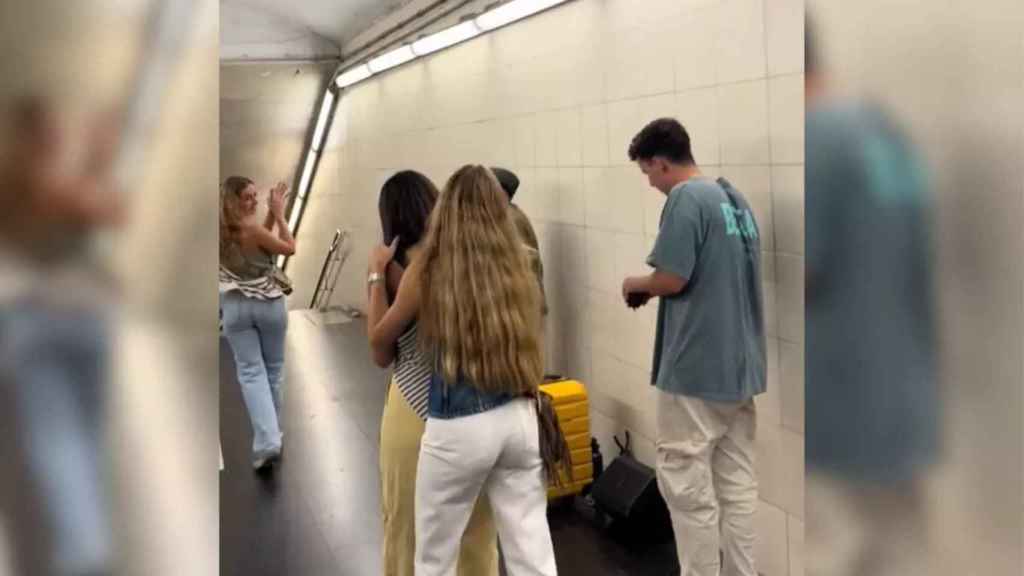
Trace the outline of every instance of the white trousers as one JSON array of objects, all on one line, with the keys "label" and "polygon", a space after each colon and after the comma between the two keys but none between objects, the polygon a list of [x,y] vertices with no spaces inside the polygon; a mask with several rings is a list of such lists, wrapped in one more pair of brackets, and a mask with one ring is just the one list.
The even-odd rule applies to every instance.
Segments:
[{"label": "white trousers", "polygon": [[806,474],[806,515],[805,568],[807,576],[900,576],[910,574],[941,574],[945,568],[930,565],[926,486],[920,480],[897,484],[867,484],[809,468]]},{"label": "white trousers", "polygon": [[671,514],[682,576],[757,576],[754,561],[755,533],[755,516],[758,493],[754,467],[756,411],[753,399],[743,403],[720,403],[659,391],[657,411],[657,478],[659,488],[668,505]]},{"label": "white trousers", "polygon": [[546,490],[539,451],[537,417],[533,401],[523,398],[479,414],[449,419],[428,419],[421,443],[416,489],[416,549],[415,576],[455,576],[461,539],[478,496],[483,489],[490,500],[509,576],[557,576],[557,571],[546,513],[547,507]]}]

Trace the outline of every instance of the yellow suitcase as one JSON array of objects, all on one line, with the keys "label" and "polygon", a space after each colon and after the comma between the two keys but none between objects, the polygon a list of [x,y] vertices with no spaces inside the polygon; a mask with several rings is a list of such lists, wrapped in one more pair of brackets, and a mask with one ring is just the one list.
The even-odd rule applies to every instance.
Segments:
[{"label": "yellow suitcase", "polygon": [[548,499],[551,500],[565,496],[577,494],[593,481],[593,465],[591,461],[581,465],[574,465],[573,470],[574,477],[571,485],[563,473],[562,478],[563,482],[562,486],[557,487],[553,484],[548,487]]},{"label": "yellow suitcase", "polygon": [[580,465],[586,463],[592,463],[592,453],[589,447],[585,449],[571,450],[571,460],[574,466]]},{"label": "yellow suitcase", "polygon": [[589,434],[578,434],[576,435],[566,435],[566,439],[570,451],[572,452],[584,450],[590,451],[590,438]]},{"label": "yellow suitcase", "polygon": [[[593,478],[593,463],[590,461],[580,464],[574,464],[573,469],[573,482],[577,483],[585,481],[588,482]],[[563,484],[567,482],[568,479],[563,472],[562,476]]]},{"label": "yellow suitcase", "polygon": [[548,394],[552,397],[553,403],[556,407],[561,405],[579,402],[588,402],[588,396],[585,388],[583,384],[574,380],[562,380],[541,385],[540,389]]},{"label": "yellow suitcase", "polygon": [[548,499],[549,501],[580,493],[585,487],[591,483],[591,479],[584,482],[577,482],[572,485],[558,488],[552,487],[548,488]]},{"label": "yellow suitcase", "polygon": [[585,387],[580,381],[570,380],[563,380],[542,385],[540,389],[551,396],[553,408],[558,416],[559,425],[569,446],[574,477],[572,483],[556,488],[553,483],[548,490],[548,499],[552,500],[579,493],[593,481],[593,469],[591,449],[591,438],[589,422],[589,398]]},{"label": "yellow suitcase", "polygon": [[559,424],[565,437],[574,436],[583,436],[588,438],[587,445],[589,446],[589,418],[579,418],[568,420],[559,419]]},{"label": "yellow suitcase", "polygon": [[589,407],[587,401],[578,401],[554,406],[556,412],[560,420],[589,419]]}]

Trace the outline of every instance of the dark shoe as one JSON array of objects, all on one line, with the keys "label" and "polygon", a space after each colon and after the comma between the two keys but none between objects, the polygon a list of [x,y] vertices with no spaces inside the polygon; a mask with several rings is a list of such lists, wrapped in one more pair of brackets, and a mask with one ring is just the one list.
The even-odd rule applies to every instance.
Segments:
[{"label": "dark shoe", "polygon": [[254,470],[260,471],[270,467],[281,458],[281,449],[256,455],[253,461],[253,466]]}]

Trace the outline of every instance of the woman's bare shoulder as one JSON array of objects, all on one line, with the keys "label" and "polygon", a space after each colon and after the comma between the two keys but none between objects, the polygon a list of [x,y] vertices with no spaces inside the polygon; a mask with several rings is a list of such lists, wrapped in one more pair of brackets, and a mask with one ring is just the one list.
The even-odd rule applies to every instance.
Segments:
[{"label": "woman's bare shoulder", "polygon": [[244,222],[239,224],[238,239],[239,243],[244,247],[251,247],[259,245],[259,239],[268,233],[263,227],[251,222]]}]

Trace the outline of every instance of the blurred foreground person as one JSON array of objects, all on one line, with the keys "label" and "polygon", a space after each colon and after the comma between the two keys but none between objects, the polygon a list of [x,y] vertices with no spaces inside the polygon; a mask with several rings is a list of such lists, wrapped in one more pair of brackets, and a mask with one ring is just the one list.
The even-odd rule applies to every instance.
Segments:
[{"label": "blurred foreground person", "polygon": [[926,555],[923,478],[937,451],[939,408],[936,374],[936,335],[929,192],[922,164],[900,129],[879,107],[860,101],[844,100],[828,92],[807,25],[806,66],[806,490],[807,503],[806,570],[812,576],[924,574],[918,562]]},{"label": "blurred foreground person", "polygon": [[67,162],[71,135],[47,103],[29,97],[12,107],[0,170],[0,395],[3,400],[3,422],[14,425],[4,439],[5,477],[0,483],[0,505],[14,517],[13,544],[19,573],[70,576],[109,574],[112,560],[109,506],[106,491],[104,439],[111,324],[108,317],[109,287],[88,261],[88,246],[95,231],[121,222],[123,212],[111,175],[119,133],[118,123],[107,116],[96,117],[83,135],[83,156],[75,163]]}]

